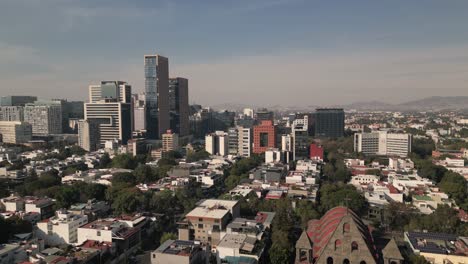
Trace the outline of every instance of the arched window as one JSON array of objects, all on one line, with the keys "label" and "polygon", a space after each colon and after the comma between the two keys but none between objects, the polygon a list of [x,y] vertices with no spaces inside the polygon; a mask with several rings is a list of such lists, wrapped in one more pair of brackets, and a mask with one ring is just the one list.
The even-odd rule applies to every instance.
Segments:
[{"label": "arched window", "polygon": [[309,255],[308,252],[309,254],[308,250],[304,249],[301,249],[300,252],[300,261],[304,261],[308,260]]},{"label": "arched window", "polygon": [[327,264],[333,264],[333,258],[332,257],[328,257],[327,260]]},{"label": "arched window", "polygon": [[355,241],[354,240],[351,244],[351,250],[353,251],[358,250],[358,243]]},{"label": "arched window", "polygon": [[341,240],[337,239],[339,240],[335,240],[335,250],[339,249],[340,248],[342,243]]},{"label": "arched window", "polygon": [[343,226],[343,233],[349,233],[350,231],[350,224],[348,223],[344,223]]},{"label": "arched window", "polygon": [[366,262],[365,261],[361,261],[360,264],[366,264]]},{"label": "arched window", "polygon": [[397,264],[397,262],[395,261],[391,261],[390,264]]},{"label": "arched window", "polygon": [[348,259],[344,259],[343,262],[343,264],[350,264],[350,261]]}]

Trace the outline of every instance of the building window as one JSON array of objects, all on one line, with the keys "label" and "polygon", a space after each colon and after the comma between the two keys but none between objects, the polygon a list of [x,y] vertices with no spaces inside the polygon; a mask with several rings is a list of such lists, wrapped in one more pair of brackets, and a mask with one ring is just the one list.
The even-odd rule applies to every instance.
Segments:
[{"label": "building window", "polygon": [[348,259],[344,259],[343,262],[343,264],[350,264],[350,261]]},{"label": "building window", "polygon": [[199,218],[199,222],[203,222],[203,218]]},{"label": "building window", "polygon": [[269,141],[268,143],[268,138],[269,134],[264,132],[261,132],[260,135],[260,147],[266,147],[270,146],[268,145]]},{"label": "building window", "polygon": [[353,251],[358,250],[358,243],[355,241],[354,240],[351,244],[351,250]]},{"label": "building window", "polygon": [[[366,264],[366,262],[365,261],[361,261],[360,264]],[[391,262],[391,264],[395,264],[397,263]]]},{"label": "building window", "polygon": [[203,228],[203,224],[198,224],[198,228],[201,228],[199,229]]},{"label": "building window", "polygon": [[341,240],[336,240],[335,243],[335,250],[339,249],[341,246]]},{"label": "building window", "polygon": [[101,231],[97,231],[97,236],[101,236]]},{"label": "building window", "polygon": [[333,258],[332,257],[328,257],[327,260],[327,264],[333,264]]},{"label": "building window", "polygon": [[350,224],[348,223],[344,223],[343,226],[343,233],[349,233],[350,231]]}]

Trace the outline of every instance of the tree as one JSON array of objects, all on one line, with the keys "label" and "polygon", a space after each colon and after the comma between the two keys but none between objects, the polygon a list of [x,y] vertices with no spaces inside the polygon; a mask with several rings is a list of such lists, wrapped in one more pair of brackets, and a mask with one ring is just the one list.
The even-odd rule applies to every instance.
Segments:
[{"label": "tree", "polygon": [[412,142],[412,152],[416,154],[421,158],[425,158],[432,155],[432,151],[435,150],[435,145],[433,140],[429,138],[414,138]]},{"label": "tree", "polygon": [[136,178],[136,182],[139,183],[147,183],[152,182],[158,179],[158,172],[152,167],[147,165],[139,164],[135,170],[134,173]]},{"label": "tree", "polygon": [[111,166],[114,168],[133,169],[135,169],[138,164],[133,157],[129,154],[121,154],[117,155],[112,159]]},{"label": "tree", "polygon": [[193,162],[205,159],[209,157],[211,155],[208,152],[203,149],[204,150],[195,151],[197,152],[192,152],[188,153],[186,160],[186,162]]},{"label": "tree", "polygon": [[450,197],[456,201],[456,203],[464,209],[468,209],[466,205],[467,205],[467,189],[464,177],[457,173],[450,171],[446,171],[439,184],[439,186],[443,192],[447,193]]},{"label": "tree", "polygon": [[108,153],[104,153],[100,159],[99,162],[99,168],[106,168],[111,164],[112,160],[110,158]]},{"label": "tree", "polygon": [[410,263],[415,264],[429,264],[432,262],[427,261],[424,256],[420,255],[415,255],[413,254],[410,258]]},{"label": "tree", "polygon": [[273,243],[273,244],[269,251],[270,263],[275,264],[288,264],[290,263],[291,253],[289,249],[281,246],[277,243]]},{"label": "tree", "polygon": [[117,186],[121,185],[131,187],[129,186],[133,186],[136,184],[136,180],[135,176],[131,173],[127,172],[118,172],[120,173],[115,173],[112,177],[112,184],[113,186]]},{"label": "tree", "polygon": [[144,200],[143,196],[139,190],[135,188],[127,188],[119,191],[114,199],[112,203],[112,208],[115,214],[132,213],[142,208]]},{"label": "tree", "polygon": [[326,183],[321,187],[319,191],[320,199],[320,208],[323,213],[337,206],[346,206],[361,216],[365,215],[368,205],[364,197],[356,190],[354,186],[340,183],[336,184],[332,184]]},{"label": "tree", "polygon": [[166,232],[161,236],[160,243],[161,244],[162,244],[166,241],[169,240],[173,240],[177,239],[177,235],[174,233],[166,233]]}]

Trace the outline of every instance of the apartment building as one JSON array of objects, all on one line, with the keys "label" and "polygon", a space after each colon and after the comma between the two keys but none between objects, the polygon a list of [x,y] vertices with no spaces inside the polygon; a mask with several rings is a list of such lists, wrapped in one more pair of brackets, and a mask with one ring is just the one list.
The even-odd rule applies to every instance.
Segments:
[{"label": "apartment building", "polygon": [[54,217],[49,218],[37,223],[37,230],[36,235],[40,238],[44,240],[46,245],[51,246],[60,246],[58,245],[77,243],[77,233],[78,227],[82,226],[88,222],[88,216],[79,214],[74,214],[65,210],[59,210]]},{"label": "apartment building", "polygon": [[185,216],[185,221],[179,223],[179,240],[198,240],[205,243],[209,243],[215,245],[220,241],[222,237],[221,233],[231,221],[233,219],[240,216],[240,204],[236,201],[208,199],[200,202],[195,209],[194,209]]}]

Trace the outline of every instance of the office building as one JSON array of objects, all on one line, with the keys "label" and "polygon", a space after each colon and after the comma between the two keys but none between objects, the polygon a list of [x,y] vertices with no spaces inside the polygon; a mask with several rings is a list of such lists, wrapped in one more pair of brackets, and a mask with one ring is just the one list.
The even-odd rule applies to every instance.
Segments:
[{"label": "office building", "polygon": [[[118,139],[122,144],[126,144],[131,137],[131,104],[112,101],[103,101],[96,103],[85,103],[85,120],[98,125],[98,134],[90,135],[90,139],[94,137],[98,137],[99,148],[103,147],[106,141]],[[90,131],[94,131],[92,128]]]},{"label": "office building", "polygon": [[329,108],[331,109],[317,109],[315,115],[315,136],[318,137],[336,138],[344,136],[344,123],[345,115],[343,109],[335,109]]},{"label": "office building", "polygon": [[189,121],[189,109],[188,80],[180,77],[174,78],[169,78],[169,106],[171,117],[170,127],[173,131],[181,136],[185,136],[190,134]]},{"label": "office building", "polygon": [[0,106],[24,106],[29,103],[32,103],[38,100],[36,96],[3,96],[1,97],[0,98]]},{"label": "office building", "polygon": [[142,94],[133,94],[132,98],[133,102],[133,131],[142,131],[146,130],[146,103],[145,94],[141,93]]},{"label": "office building", "polygon": [[264,120],[258,125],[254,126],[253,131],[253,153],[258,154],[264,153],[267,149],[271,148],[275,148],[276,142],[276,135],[275,126],[273,125],[273,121],[269,120]]},{"label": "office building", "polygon": [[293,143],[293,159],[295,160],[308,158],[309,146],[309,135],[308,124],[306,123],[293,123],[292,133]]},{"label": "office building", "polygon": [[125,82],[121,81],[101,81],[101,83],[97,85],[89,85],[89,103],[95,103],[99,102],[103,100],[113,100],[124,103],[131,103],[131,86]]},{"label": "office building", "polygon": [[355,152],[359,152],[368,155],[397,156],[405,157],[411,152],[412,136],[411,134],[401,133],[390,133],[387,131],[374,131],[370,133],[356,133],[354,136],[354,148]]},{"label": "office building", "polygon": [[99,138],[99,124],[96,122],[92,120],[81,120],[79,121],[78,122],[78,145],[82,148],[87,151],[94,151],[98,149],[99,149],[100,145]]},{"label": "office building", "polygon": [[0,106],[0,121],[24,121],[24,108],[21,106]]},{"label": "office building", "polygon": [[36,234],[38,238],[43,239],[46,245],[51,246],[60,246],[58,245],[77,243],[77,233],[78,227],[88,223],[88,216],[79,214],[74,214],[65,210],[58,210],[55,216],[37,223],[37,230]]},{"label": "office building", "polygon": [[147,138],[152,139],[159,139],[163,133],[170,129],[169,98],[169,70],[168,59],[159,55],[145,55],[144,60],[145,85],[146,103],[146,108],[147,112],[146,117],[146,122]]},{"label": "office building", "polygon": [[32,126],[28,123],[16,121],[0,121],[0,141],[4,143],[17,144],[26,143],[32,139]]},{"label": "office building", "polygon": [[228,154],[231,155],[238,155],[239,151],[239,132],[237,127],[233,127],[228,129]]},{"label": "office building", "polygon": [[314,116],[312,113],[298,113],[294,115],[294,119],[291,126],[292,128],[296,127],[300,127],[303,129],[307,130],[308,134],[308,135],[312,136],[314,132],[315,121]]},{"label": "office building", "polygon": [[179,148],[179,136],[171,130],[167,130],[166,133],[162,134],[162,151],[164,152],[178,150]]},{"label": "office building", "polygon": [[217,155],[224,156],[228,155],[228,133],[227,133],[223,131],[216,131],[205,136],[205,150],[212,155]]},{"label": "office building", "polygon": [[252,128],[239,126],[238,129],[238,155],[242,157],[250,157],[252,153],[253,130]]},{"label": "office building", "polygon": [[207,199],[198,204],[199,205],[185,216],[185,220],[179,224],[179,240],[198,240],[204,243],[209,243],[215,246],[222,238],[222,233],[225,232],[227,226],[231,220],[240,216],[240,205],[238,201]]},{"label": "office building", "polygon": [[47,136],[53,134],[62,134],[62,108],[61,103],[54,101],[37,101],[33,103],[28,103],[24,108],[24,121],[32,125],[32,130],[33,136]]},{"label": "office building", "polygon": [[243,112],[244,117],[249,117],[247,118],[253,119],[254,117],[254,110],[250,108],[245,108],[244,107]]},{"label": "office building", "polygon": [[269,120],[273,122],[274,120],[274,113],[265,108],[261,108],[256,111],[256,119],[260,122],[265,120]]},{"label": "office building", "polygon": [[97,85],[90,86],[90,99],[92,102],[85,104],[85,115],[84,120],[87,121],[81,123],[83,129],[79,132],[81,138],[79,141],[85,149],[95,150],[103,147],[106,141],[118,140],[125,145],[132,135],[132,121],[131,86],[124,82],[118,81],[107,81],[101,83],[102,92],[98,90]]}]

